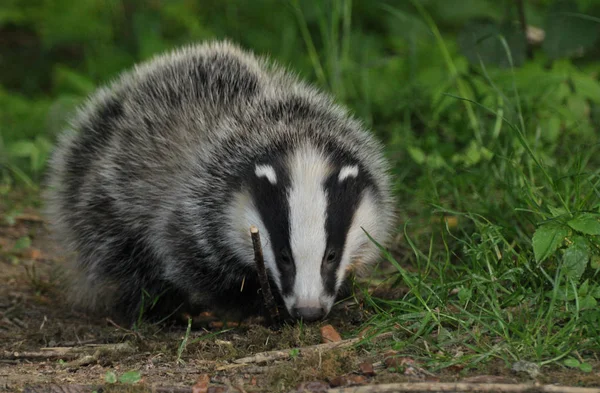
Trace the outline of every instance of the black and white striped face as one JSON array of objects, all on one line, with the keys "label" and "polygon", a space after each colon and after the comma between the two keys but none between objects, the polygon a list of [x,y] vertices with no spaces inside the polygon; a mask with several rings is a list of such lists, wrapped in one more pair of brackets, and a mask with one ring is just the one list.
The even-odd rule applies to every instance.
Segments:
[{"label": "black and white striped face", "polygon": [[248,235],[248,226],[255,225],[260,229],[266,264],[285,302],[286,307],[291,316],[308,320],[321,319],[329,313],[346,272],[351,265],[373,257],[376,252],[361,228],[376,232],[379,216],[372,181],[358,163],[338,152],[327,152],[309,145],[305,145],[286,154],[264,158],[255,163],[245,182],[241,192],[234,198],[230,213],[234,236],[242,236],[231,241],[236,244],[236,251],[243,260],[252,263],[252,251]]}]

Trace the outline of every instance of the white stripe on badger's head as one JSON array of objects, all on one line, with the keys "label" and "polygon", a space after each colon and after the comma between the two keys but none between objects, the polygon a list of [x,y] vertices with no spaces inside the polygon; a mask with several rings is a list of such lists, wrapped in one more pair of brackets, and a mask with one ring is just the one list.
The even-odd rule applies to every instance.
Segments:
[{"label": "white stripe on badger's head", "polygon": [[334,300],[325,294],[323,280],[321,276],[321,265],[327,245],[326,221],[328,204],[328,198],[323,185],[333,169],[326,156],[315,148],[307,145],[293,152],[289,158],[288,165],[291,186],[288,193],[289,213],[289,235],[291,250],[295,267],[295,278],[290,296],[283,296],[287,308],[292,315],[296,314],[295,309],[322,309],[328,312]]}]

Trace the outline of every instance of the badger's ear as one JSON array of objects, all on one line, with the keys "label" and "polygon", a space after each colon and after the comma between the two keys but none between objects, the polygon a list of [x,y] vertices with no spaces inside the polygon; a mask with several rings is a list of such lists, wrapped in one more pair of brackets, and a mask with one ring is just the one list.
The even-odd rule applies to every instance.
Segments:
[{"label": "badger's ear", "polygon": [[268,164],[256,164],[254,173],[257,177],[261,178],[263,177],[267,179],[272,185],[276,185],[277,183],[277,177],[276,172],[273,166]]},{"label": "badger's ear", "polygon": [[359,171],[359,169],[357,165],[346,165],[348,166],[343,166],[340,170],[338,177],[338,182],[342,182],[348,178],[354,178],[358,177]]}]

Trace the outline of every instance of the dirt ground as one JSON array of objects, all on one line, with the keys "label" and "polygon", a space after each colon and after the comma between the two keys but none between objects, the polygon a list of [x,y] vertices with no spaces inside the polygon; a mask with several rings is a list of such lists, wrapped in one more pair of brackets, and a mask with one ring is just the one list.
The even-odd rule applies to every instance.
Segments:
[{"label": "dirt ground", "polygon": [[[161,326],[145,324],[134,330],[120,326],[107,317],[92,317],[72,310],[67,303],[61,285],[61,278],[64,272],[64,255],[50,240],[48,230],[36,207],[38,199],[26,194],[12,194],[0,197],[0,322],[0,391],[59,392],[125,391],[216,392],[324,392],[328,389],[405,382],[431,383],[460,381],[473,384],[536,383],[577,386],[600,387],[599,365],[594,365],[594,373],[579,373],[559,367],[545,368],[541,376],[534,379],[527,375],[512,373],[507,365],[501,362],[478,369],[455,366],[433,371],[427,370],[422,362],[409,357],[399,357],[393,350],[395,342],[406,338],[400,331],[377,338],[367,343],[355,346],[360,325],[368,316],[354,300],[338,306],[329,321],[301,326],[287,326],[276,332],[255,323],[242,324],[224,332],[220,321],[206,322],[186,333],[186,326]],[[342,335],[343,341],[325,344],[322,329],[327,324]]]}]

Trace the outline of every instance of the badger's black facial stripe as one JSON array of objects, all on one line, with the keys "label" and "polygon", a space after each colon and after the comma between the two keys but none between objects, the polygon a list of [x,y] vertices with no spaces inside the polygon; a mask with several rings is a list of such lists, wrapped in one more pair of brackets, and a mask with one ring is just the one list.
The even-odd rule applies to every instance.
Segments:
[{"label": "badger's black facial stripe", "polygon": [[[281,154],[271,154],[257,160],[246,177],[242,180],[246,183],[256,207],[269,234],[271,245],[280,274],[281,291],[283,296],[289,295],[293,289],[295,274],[295,265],[290,247],[289,210],[287,198],[287,190],[290,186],[290,179],[283,162]],[[269,157],[278,157],[275,160]]]},{"label": "badger's black facial stripe", "polygon": [[326,226],[327,240],[327,247],[321,267],[321,274],[327,294],[334,297],[336,292],[337,271],[339,267],[344,249],[347,235],[353,220],[354,214],[360,202],[362,194],[366,188],[370,186],[370,179],[360,167],[359,165],[351,162],[345,162],[334,171],[325,182],[324,186],[328,199]]}]

